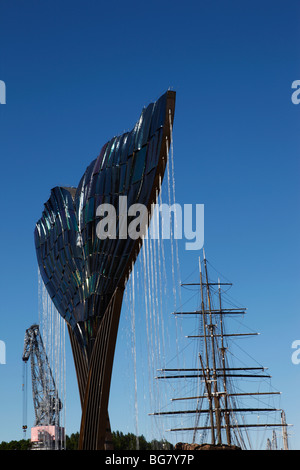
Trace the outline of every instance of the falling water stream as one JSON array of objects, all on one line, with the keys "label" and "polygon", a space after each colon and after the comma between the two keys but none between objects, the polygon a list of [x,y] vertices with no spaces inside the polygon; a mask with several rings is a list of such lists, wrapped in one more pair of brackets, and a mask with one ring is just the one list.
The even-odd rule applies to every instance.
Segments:
[{"label": "falling water stream", "polygon": [[[132,320],[126,324],[131,328],[131,342],[134,392],[135,428],[138,449],[138,441],[139,421],[155,409],[161,409],[169,399],[162,383],[155,379],[158,369],[165,367],[167,348],[173,351],[178,340],[176,320],[170,313],[176,310],[181,301],[180,290],[180,269],[177,238],[175,236],[177,229],[177,219],[175,210],[173,223],[170,217],[170,238],[164,239],[162,235],[162,225],[160,217],[159,207],[164,203],[170,207],[175,204],[175,178],[172,131],[170,127],[171,140],[165,179],[156,194],[156,202],[148,231],[144,238],[139,256],[132,268],[131,274],[128,281],[125,295],[129,302],[125,303],[124,308],[129,308],[128,317]],[[160,422],[153,417],[149,417],[150,429],[149,433],[154,438],[164,439],[165,435]],[[143,396],[140,417],[138,403],[139,391]],[[141,353],[137,338],[146,345]],[[172,334],[169,326],[173,321]],[[165,146],[168,150],[168,141]],[[144,393],[139,389],[143,387]]]},{"label": "falling water stream", "polygon": [[[38,273],[38,290],[39,324],[40,332],[51,371],[56,387],[57,393],[62,405],[62,411],[59,410],[59,402],[56,400],[55,426],[65,428],[66,422],[66,364],[65,341],[65,322],[56,309],[49,295],[39,272]],[[58,439],[54,442],[56,451],[60,445],[65,448],[66,443],[65,441],[66,437],[64,432],[62,443],[60,444]],[[48,390],[51,386],[51,378],[49,373],[45,380]],[[45,442],[46,445],[50,443]]]}]

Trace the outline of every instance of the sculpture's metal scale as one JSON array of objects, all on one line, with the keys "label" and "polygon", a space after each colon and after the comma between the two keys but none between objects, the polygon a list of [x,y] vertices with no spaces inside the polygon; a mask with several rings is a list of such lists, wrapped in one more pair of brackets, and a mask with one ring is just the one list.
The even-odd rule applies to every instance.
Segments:
[{"label": "sculpture's metal scale", "polygon": [[68,326],[76,369],[82,408],[82,415],[80,435],[80,449],[104,449],[107,429],[109,431],[108,405],[111,376],[115,346],[124,290],[133,265],[141,247],[142,239],[120,239],[117,232],[115,239],[99,239],[96,234],[97,217],[96,210],[100,204],[106,203],[113,204],[119,214],[119,196],[127,196],[127,206],[137,203],[144,204],[150,210],[151,205],[155,202],[166,167],[175,107],[175,92],[168,91],[160,99],[143,110],[139,120],[132,131],[111,139],[102,149],[99,156],[88,167],[81,180],[77,189],[58,187],[52,189],[50,198],[46,203],[41,219],[37,222],[35,230],[35,243],[40,272],[46,287],[58,311],[66,321]]}]

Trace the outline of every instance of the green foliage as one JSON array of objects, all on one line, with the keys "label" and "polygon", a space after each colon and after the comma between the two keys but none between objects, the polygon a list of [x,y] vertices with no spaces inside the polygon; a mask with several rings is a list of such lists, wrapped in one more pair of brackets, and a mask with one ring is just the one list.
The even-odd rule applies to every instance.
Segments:
[{"label": "green foliage", "polygon": [[78,432],[76,433],[72,433],[69,438],[68,434],[66,437],[66,449],[69,450],[77,450],[78,448],[79,438],[79,434]]},{"label": "green foliage", "polygon": [[167,449],[168,450],[173,448],[173,445],[168,442],[164,440],[159,441],[153,440],[148,443],[143,435],[137,437],[136,435],[132,433],[124,434],[119,431],[115,431],[117,432],[112,432],[112,438],[114,450],[118,451],[127,450],[137,450],[137,448],[140,450],[163,450]]},{"label": "green foliage", "polygon": [[[143,435],[142,435],[137,438],[135,434],[131,433],[124,434],[124,432],[116,431],[112,433],[112,437],[113,447],[115,451],[130,450],[137,450],[137,440],[139,450],[169,450],[173,449],[173,445],[164,440],[158,441],[159,440],[154,440],[148,443]],[[67,450],[78,450],[79,433],[75,433],[70,436],[66,436],[66,446]]]},{"label": "green foliage", "polygon": [[0,450],[30,450],[31,446],[31,443],[29,439],[27,440],[23,439],[19,441],[14,440],[9,442],[4,442],[3,440],[0,444]]},{"label": "green foliage", "polygon": [[[137,437],[135,434],[131,433],[123,434],[123,432],[117,431],[112,432],[112,436],[113,446],[115,451],[130,450],[137,450],[137,448],[140,450],[170,450],[174,448],[171,444],[164,440],[159,441],[157,440],[153,440],[148,443],[143,435]],[[4,442],[0,443],[0,450],[30,450],[31,446],[31,443],[29,439],[27,440],[23,439],[19,441]],[[73,433],[69,436],[66,436],[66,450],[78,450],[79,434],[77,431],[77,433]]]}]

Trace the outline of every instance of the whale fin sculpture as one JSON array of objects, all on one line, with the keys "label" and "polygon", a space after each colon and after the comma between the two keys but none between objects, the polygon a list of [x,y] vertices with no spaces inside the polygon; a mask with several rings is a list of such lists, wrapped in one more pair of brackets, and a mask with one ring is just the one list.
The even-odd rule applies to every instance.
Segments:
[{"label": "whale fin sculpture", "polygon": [[[99,155],[87,168],[81,179],[77,188],[57,187],[53,188],[40,219],[36,224],[34,235],[38,263],[42,279],[57,310],[67,323],[71,342],[77,376],[82,409],[80,449],[105,449],[105,435],[109,421],[107,412],[112,368],[120,313],[125,286],[142,244],[142,238],[134,239],[120,236],[122,209],[119,205],[120,196],[127,196],[127,206],[142,204],[147,207],[149,215],[151,206],[155,202],[166,167],[173,123],[175,106],[175,92],[169,90],[154,103],[149,104],[143,111],[132,131],[113,138],[104,145]],[[98,238],[97,225],[100,220],[96,209],[103,204],[111,204],[118,214],[115,237]],[[140,231],[145,231],[149,218]]]}]

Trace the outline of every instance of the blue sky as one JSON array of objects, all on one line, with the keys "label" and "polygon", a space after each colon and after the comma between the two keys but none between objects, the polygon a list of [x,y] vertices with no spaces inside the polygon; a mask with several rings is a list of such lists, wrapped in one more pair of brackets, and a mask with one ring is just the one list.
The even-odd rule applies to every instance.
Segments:
[{"label": "blue sky", "polygon": [[[1,270],[0,339],[6,343],[6,364],[0,365],[0,441],[22,438],[22,366],[21,359],[25,329],[38,319],[37,268],[32,232],[52,188],[57,185],[77,185],[86,167],[98,154],[103,144],[113,136],[132,128],[143,106],[156,99],[170,87],[177,92],[174,128],[174,153],[177,203],[205,204],[205,246],[207,257],[215,267],[234,283],[234,297],[249,308],[248,325],[261,333],[253,349],[258,360],[269,368],[275,387],[282,391],[282,404],[291,423],[291,446],[300,449],[299,406],[298,394],[300,367],[291,362],[292,342],[300,338],[298,306],[299,278],[299,119],[300,107],[291,103],[292,81],[300,79],[299,50],[299,1],[267,1],[194,1],[110,2],[67,0],[50,2],[2,0],[0,4],[0,79],[6,82],[6,105],[0,105],[1,223]],[[69,360],[67,434],[79,430],[80,414],[71,356]],[[117,412],[120,401],[115,390],[125,385],[121,374],[115,373],[113,381],[111,408],[113,429],[133,431],[124,415]],[[179,243],[182,280],[196,269],[199,253],[187,250]],[[121,365],[127,343],[119,336],[116,359]]]}]

